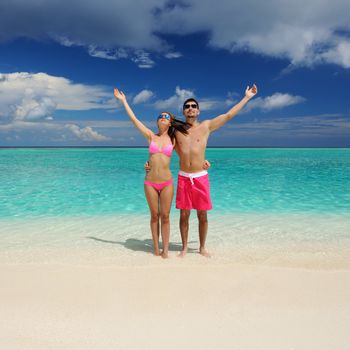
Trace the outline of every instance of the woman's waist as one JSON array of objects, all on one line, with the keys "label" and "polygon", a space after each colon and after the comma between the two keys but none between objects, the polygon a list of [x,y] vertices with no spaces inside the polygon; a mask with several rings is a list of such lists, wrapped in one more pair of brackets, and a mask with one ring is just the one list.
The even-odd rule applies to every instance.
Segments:
[{"label": "woman's waist", "polygon": [[146,174],[145,179],[145,180],[157,183],[168,181],[172,179],[172,174],[170,170],[170,169],[165,170],[163,169],[152,169]]}]

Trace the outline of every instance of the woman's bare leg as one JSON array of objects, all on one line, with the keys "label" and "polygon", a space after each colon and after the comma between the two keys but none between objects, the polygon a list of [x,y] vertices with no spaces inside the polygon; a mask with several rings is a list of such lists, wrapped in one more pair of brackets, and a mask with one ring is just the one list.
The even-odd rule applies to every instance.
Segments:
[{"label": "woman's bare leg", "polygon": [[147,201],[149,206],[151,218],[150,221],[150,225],[152,236],[154,247],[154,253],[157,257],[158,256],[160,255],[159,244],[159,195],[158,191],[153,188],[154,187],[148,185],[144,185],[144,189]]},{"label": "woman's bare leg", "polygon": [[162,189],[160,193],[160,205],[161,227],[161,231],[163,246],[163,250],[161,254],[163,258],[168,258],[169,239],[170,235],[170,222],[169,218],[172,201],[173,200],[174,188],[173,184],[171,184]]}]

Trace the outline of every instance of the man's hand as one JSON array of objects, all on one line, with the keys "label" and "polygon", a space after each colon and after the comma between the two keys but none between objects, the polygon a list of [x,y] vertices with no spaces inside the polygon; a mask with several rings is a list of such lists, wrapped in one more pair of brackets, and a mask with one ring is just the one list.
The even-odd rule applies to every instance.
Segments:
[{"label": "man's hand", "polygon": [[252,87],[247,86],[245,93],[245,96],[250,99],[256,95],[258,91],[257,88],[257,87],[254,83]]},{"label": "man's hand", "polygon": [[149,162],[150,161],[146,161],[145,166],[144,164],[144,168],[147,174],[149,172],[151,168]]},{"label": "man's hand", "polygon": [[203,164],[203,168],[204,170],[208,170],[211,166],[210,162],[207,160],[205,160]]},{"label": "man's hand", "polygon": [[116,87],[114,90],[114,96],[119,100],[122,102],[126,100],[125,94],[121,91],[119,91]]}]

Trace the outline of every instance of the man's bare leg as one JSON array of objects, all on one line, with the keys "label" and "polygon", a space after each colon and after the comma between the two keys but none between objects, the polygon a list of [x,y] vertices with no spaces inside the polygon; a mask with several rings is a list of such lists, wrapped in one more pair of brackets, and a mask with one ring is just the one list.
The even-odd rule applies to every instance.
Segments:
[{"label": "man's bare leg", "polygon": [[207,257],[211,257],[209,253],[206,249],[205,246],[208,228],[207,211],[203,210],[197,210],[197,214],[199,225],[199,236],[200,244],[199,253],[204,256]]},{"label": "man's bare leg", "polygon": [[189,219],[191,211],[189,210],[182,210],[181,208],[180,213],[180,224],[179,222],[181,236],[182,242],[182,250],[178,255],[179,257],[183,257],[186,255],[188,248],[188,239],[189,223]]}]

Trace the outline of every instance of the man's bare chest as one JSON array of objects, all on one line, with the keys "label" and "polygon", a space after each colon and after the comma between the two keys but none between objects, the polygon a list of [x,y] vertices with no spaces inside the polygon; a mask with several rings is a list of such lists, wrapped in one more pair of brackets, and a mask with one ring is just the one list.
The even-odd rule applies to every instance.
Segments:
[{"label": "man's bare chest", "polygon": [[197,127],[192,129],[192,128],[188,130],[188,134],[186,135],[177,135],[176,139],[179,145],[184,147],[195,148],[200,147],[207,144],[209,133],[205,128],[201,127]]}]

